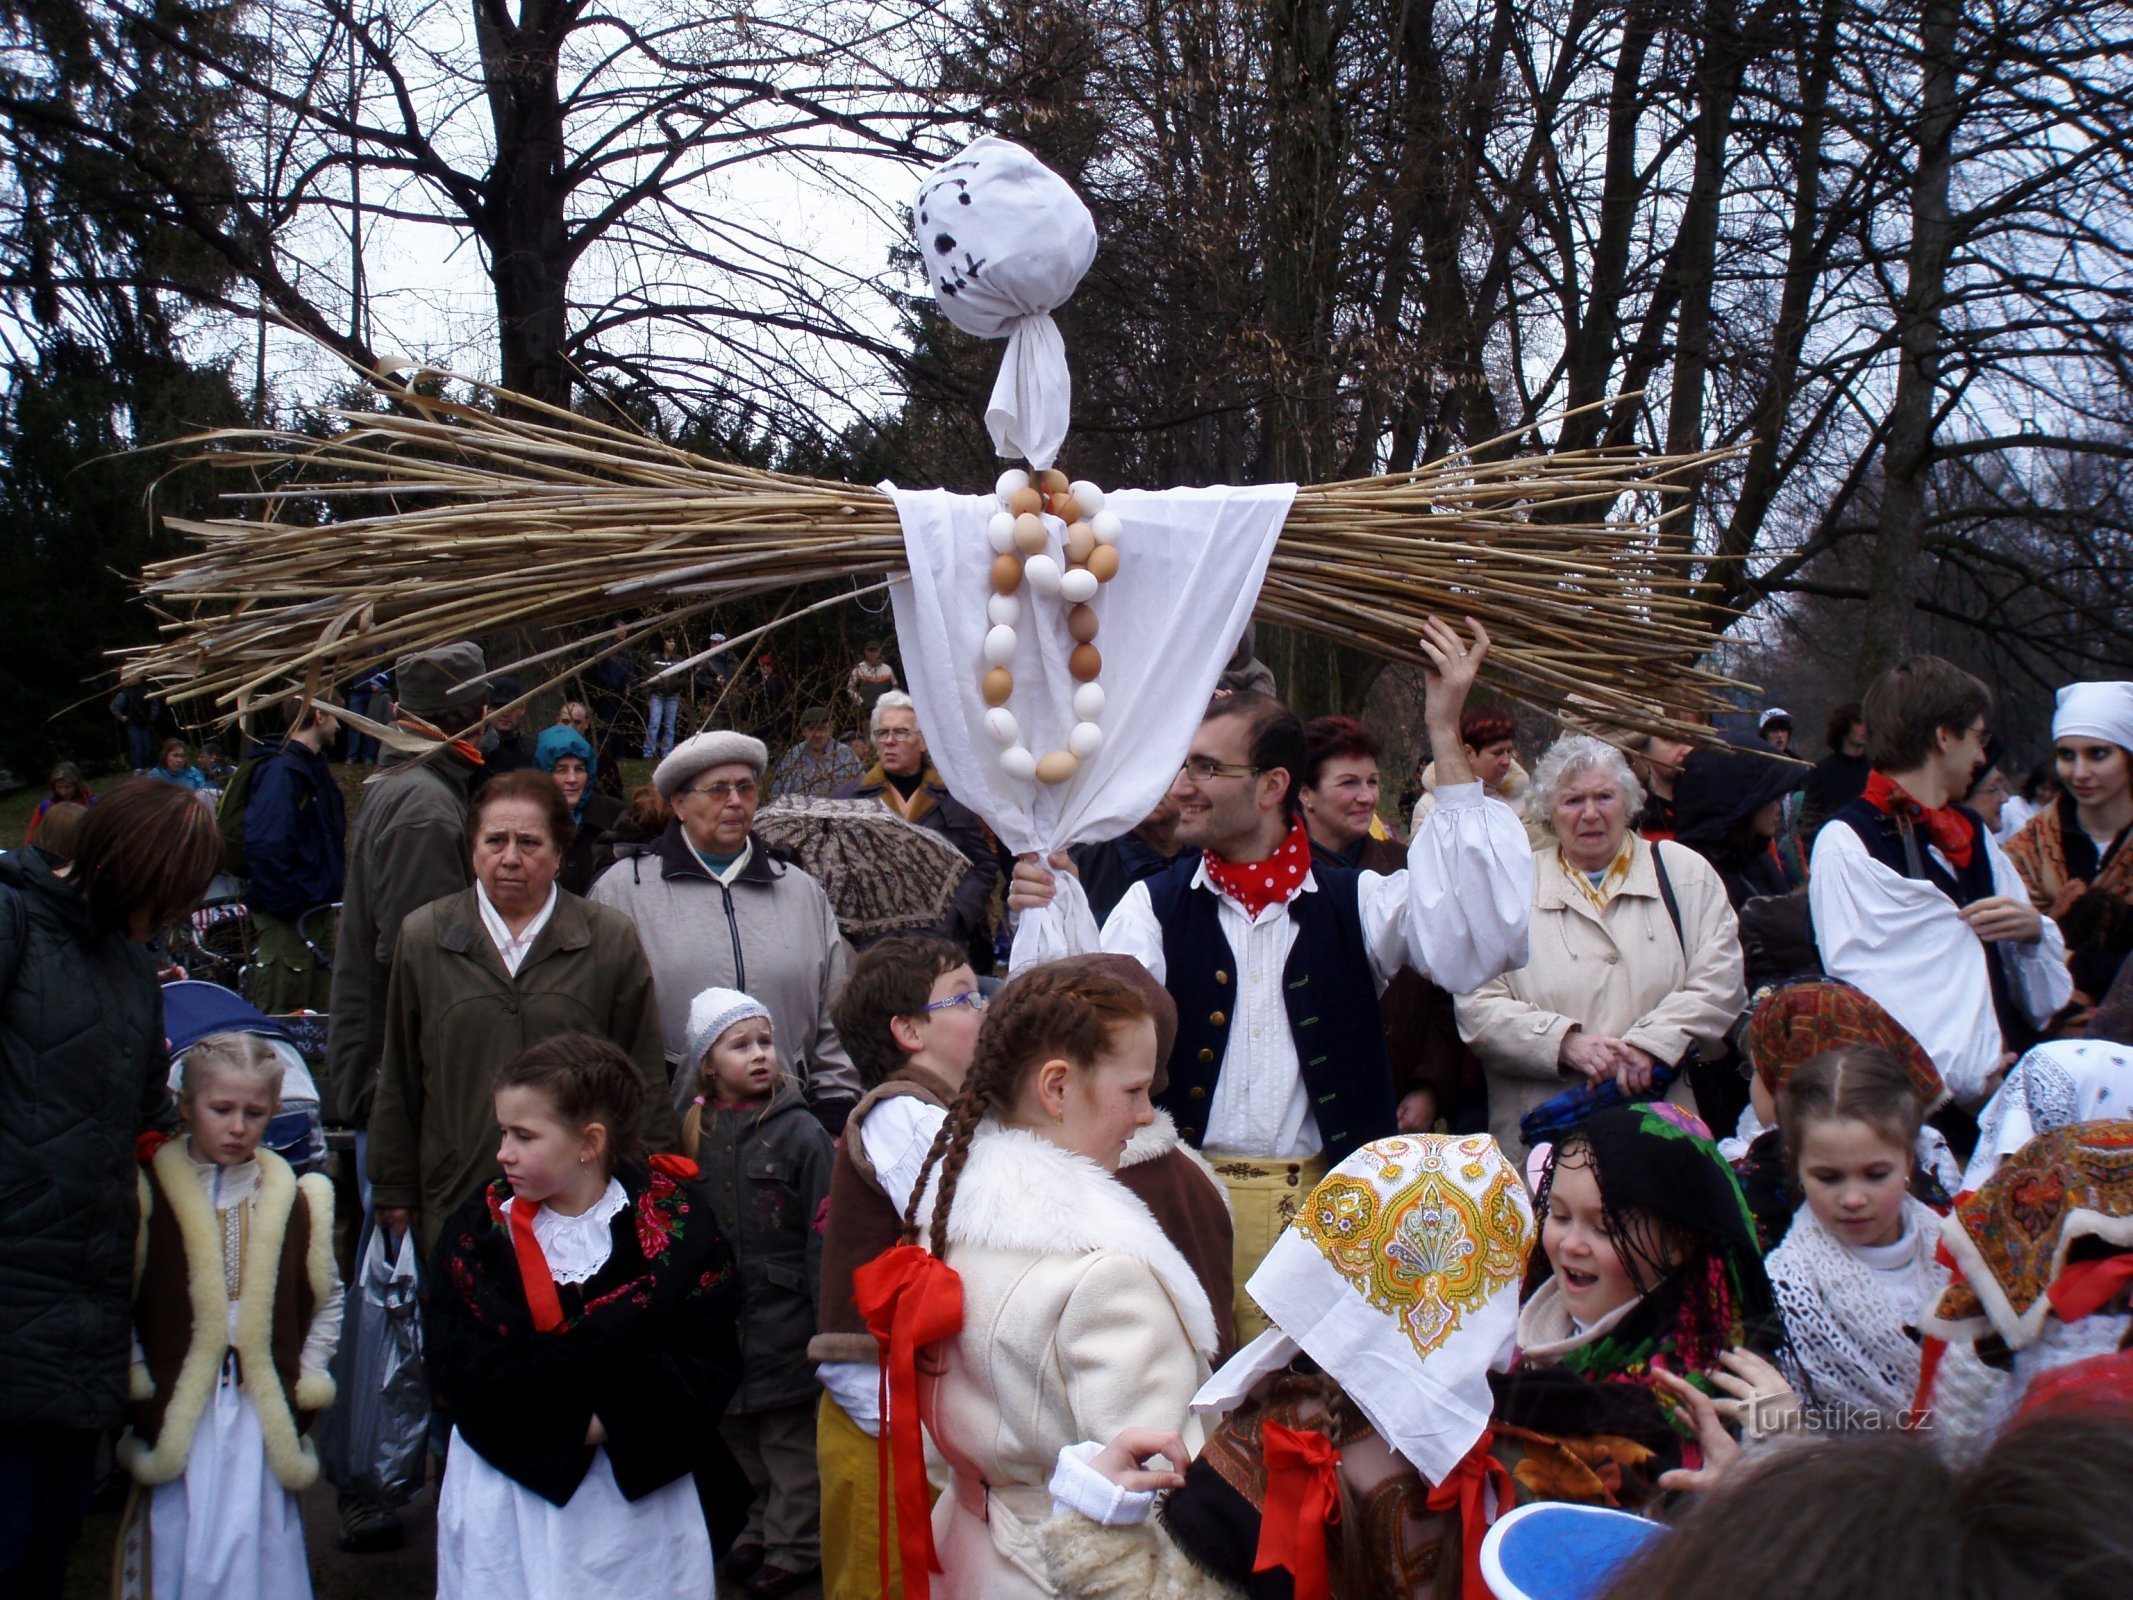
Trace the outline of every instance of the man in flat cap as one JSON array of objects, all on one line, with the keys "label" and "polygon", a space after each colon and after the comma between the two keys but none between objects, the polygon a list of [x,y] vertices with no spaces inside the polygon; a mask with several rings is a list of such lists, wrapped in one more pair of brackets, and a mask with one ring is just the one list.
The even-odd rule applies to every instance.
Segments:
[{"label": "man in flat cap", "polygon": [[[653,970],[671,1068],[683,1063],[691,1001],[714,986],[740,990],[767,1006],[781,1063],[804,1087],[815,1113],[834,1134],[860,1093],[858,1074],[835,1030],[828,1004],[842,986],[850,954],[822,887],[799,867],[772,857],[751,832],[768,753],[760,740],[734,731],[709,731],[685,740],[657,765],[653,782],[674,815],[663,835],[642,848],[622,847],[615,863],[594,882],[588,898],[625,913],[634,923]],[[674,1071],[677,1109],[695,1092],[693,1072]]]}]

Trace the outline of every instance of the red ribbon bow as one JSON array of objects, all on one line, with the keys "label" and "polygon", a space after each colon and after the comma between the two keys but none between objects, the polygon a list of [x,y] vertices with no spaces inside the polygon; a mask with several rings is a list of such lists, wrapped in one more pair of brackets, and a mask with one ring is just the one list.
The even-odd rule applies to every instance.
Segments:
[{"label": "red ribbon bow", "polygon": [[[1424,1504],[1433,1511],[1457,1510],[1460,1521],[1464,1571],[1463,1592],[1466,1600],[1487,1600],[1490,1594],[1482,1573],[1481,1550],[1490,1523],[1516,1505],[1515,1482],[1508,1468],[1493,1453],[1494,1432],[1485,1429],[1475,1444],[1442,1481],[1431,1488]],[[1494,1487],[1495,1510],[1492,1516],[1487,1503],[1487,1491]]]},{"label": "red ribbon bow", "polygon": [[1967,868],[1972,860],[1976,834],[1969,820],[1952,806],[1927,808],[1881,772],[1871,773],[1864,794],[1866,802],[1888,815],[1904,817],[1925,829],[1931,841],[1958,870]]},{"label": "red ribbon bow", "polygon": [[541,1208],[539,1203],[515,1197],[509,1210],[509,1224],[512,1242],[530,1314],[536,1331],[544,1333],[552,1331],[562,1323],[563,1315],[553,1276],[533,1228],[533,1220]]},{"label": "red ribbon bow", "polygon": [[1338,1475],[1340,1453],[1321,1432],[1295,1430],[1269,1419],[1262,1426],[1262,1452],[1268,1477],[1253,1572],[1283,1567],[1292,1574],[1295,1600],[1329,1600],[1330,1590],[1326,1544],[1326,1528],[1341,1521]]},{"label": "red ribbon bow", "polygon": [[[880,1397],[884,1420],[878,1444],[879,1481],[892,1486],[895,1504],[896,1538],[907,1600],[929,1600],[929,1574],[942,1571],[932,1537],[918,1406],[916,1360],[918,1349],[958,1333],[964,1323],[961,1279],[944,1261],[916,1244],[898,1244],[853,1273],[854,1302],[877,1341],[881,1357]],[[880,1551],[882,1593],[890,1592],[890,1524],[882,1519]]]},{"label": "red ribbon bow", "polygon": [[2076,1322],[2102,1308],[2133,1280],[2133,1253],[2069,1264],[2047,1291],[2047,1299],[2062,1322]]}]

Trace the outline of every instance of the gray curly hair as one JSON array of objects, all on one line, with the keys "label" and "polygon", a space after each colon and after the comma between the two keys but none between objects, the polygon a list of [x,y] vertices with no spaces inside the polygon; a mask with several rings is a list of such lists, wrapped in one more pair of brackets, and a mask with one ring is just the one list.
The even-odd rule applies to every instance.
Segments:
[{"label": "gray curly hair", "polygon": [[1552,814],[1563,787],[1573,778],[1595,772],[1606,773],[1621,789],[1632,824],[1641,811],[1646,794],[1623,751],[1592,735],[1575,733],[1562,736],[1547,750],[1536,765],[1526,803],[1527,818],[1556,838]]}]

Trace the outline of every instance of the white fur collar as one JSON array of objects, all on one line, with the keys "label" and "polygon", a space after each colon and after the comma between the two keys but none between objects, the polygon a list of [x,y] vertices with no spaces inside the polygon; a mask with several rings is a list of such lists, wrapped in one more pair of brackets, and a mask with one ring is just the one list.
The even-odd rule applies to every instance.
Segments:
[{"label": "white fur collar", "polygon": [[[1218,1342],[1211,1308],[1196,1275],[1141,1200],[1095,1163],[1032,1134],[987,1119],[976,1129],[953,1198],[947,1226],[948,1242],[1044,1255],[1102,1252],[1124,1256],[1148,1267],[1163,1284],[1197,1350],[1210,1360]],[[938,1173],[930,1177],[917,1215],[930,1218]]]}]

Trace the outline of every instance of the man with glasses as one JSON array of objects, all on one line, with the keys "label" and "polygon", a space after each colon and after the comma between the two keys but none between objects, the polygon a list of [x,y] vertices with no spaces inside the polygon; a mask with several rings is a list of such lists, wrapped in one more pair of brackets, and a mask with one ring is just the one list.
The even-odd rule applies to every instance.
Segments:
[{"label": "man with glasses", "polygon": [[1863,700],[1870,774],[1864,794],[1838,810],[1815,839],[1808,888],[1816,943],[1826,974],[1855,985],[1883,1006],[1925,1048],[1960,1106],[1971,1111],[1996,1087],[2002,1072],[2072,995],[2060,931],[2032,907],[2019,875],[1974,813],[1960,803],[1983,762],[1991,692],[1977,679],[1944,659],[1922,654],[1901,661],[1877,678]]},{"label": "man with glasses", "polygon": [[832,1021],[829,1004],[843,983],[850,954],[822,887],[800,868],[771,857],[751,835],[767,753],[761,741],[733,731],[714,731],[682,741],[655,769],[653,783],[674,814],[664,833],[646,847],[621,847],[616,863],[595,881],[588,898],[623,912],[634,923],[653,970],[678,1110],[694,1090],[692,1074],[673,1071],[686,1052],[688,1011],[693,997],[711,986],[741,990],[767,1006],[783,1067],[804,1086],[817,1117],[835,1134],[860,1093],[859,1078]]},{"label": "man with glasses", "polygon": [[931,763],[910,695],[890,689],[873,702],[871,729],[879,755],[876,765],[861,778],[838,787],[837,798],[874,798],[905,820],[941,835],[957,847],[969,862],[943,924],[929,931],[967,948],[974,972],[989,973],[994,966],[989,927],[990,903],[999,873],[989,832],[975,813],[954,798]]},{"label": "man with glasses", "polygon": [[[1129,887],[1101,930],[1102,949],[1136,957],[1176,1000],[1181,1020],[1160,1105],[1172,1114],[1182,1138],[1204,1150],[1229,1193],[1234,1219],[1237,1338],[1243,1343],[1267,1326],[1243,1285],[1324,1172],[1363,1143],[1395,1133],[1397,1113],[1378,996],[1403,966],[1457,994],[1524,963],[1534,867],[1522,824],[1506,805],[1484,798],[1459,741],[1459,715],[1489,642],[1477,623],[1471,644],[1434,618],[1421,645],[1434,667],[1427,679],[1424,717],[1439,764],[1438,805],[1407,852],[1405,870],[1385,875],[1314,861],[1299,802],[1308,756],[1303,724],[1276,698],[1248,691],[1218,699],[1208,710],[1173,786],[1183,858],[1169,870]],[[1053,872],[1031,858],[1017,865],[1010,904],[1021,909],[1050,901]]]}]

